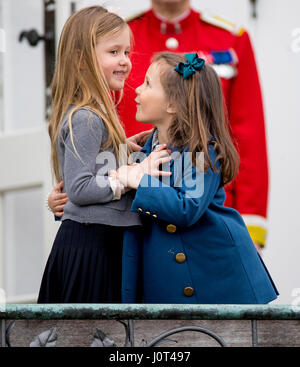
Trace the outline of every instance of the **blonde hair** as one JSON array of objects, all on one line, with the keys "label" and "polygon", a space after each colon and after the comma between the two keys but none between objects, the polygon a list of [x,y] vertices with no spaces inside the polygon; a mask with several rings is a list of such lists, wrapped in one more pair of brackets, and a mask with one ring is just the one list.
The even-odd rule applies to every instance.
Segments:
[{"label": "blonde hair", "polygon": [[[202,70],[197,72],[189,78],[184,80],[181,75],[174,71],[174,67],[181,62],[186,62],[186,58],[182,55],[168,52],[162,52],[155,55],[152,61],[161,64],[160,80],[167,98],[176,108],[176,112],[168,131],[169,138],[172,145],[182,148],[189,146],[190,151],[194,153],[203,151],[205,156],[205,170],[209,167],[215,172],[216,162],[219,160],[223,186],[232,181],[237,175],[239,164],[239,157],[230,135],[229,124],[224,107],[225,107],[220,80],[213,68],[206,64]],[[218,154],[214,163],[209,158],[208,146],[209,142],[211,142]],[[193,164],[195,162],[193,153]]]},{"label": "blonde hair", "polygon": [[59,44],[56,68],[52,82],[52,111],[48,130],[51,141],[51,163],[53,174],[58,183],[61,179],[57,147],[58,135],[62,120],[69,106],[72,104],[76,106],[70,114],[68,121],[71,140],[76,153],[76,148],[74,144],[71,119],[75,111],[84,106],[89,108],[99,115],[102,119],[108,131],[108,138],[101,148],[105,149],[110,146],[113,146],[117,158],[119,154],[119,145],[125,143],[126,136],[118,116],[116,109],[115,94],[110,90],[101,68],[98,65],[95,50],[95,46],[103,36],[109,33],[116,33],[128,26],[122,18],[100,6],[92,6],[83,9],[75,13],[67,20],[62,31]]}]

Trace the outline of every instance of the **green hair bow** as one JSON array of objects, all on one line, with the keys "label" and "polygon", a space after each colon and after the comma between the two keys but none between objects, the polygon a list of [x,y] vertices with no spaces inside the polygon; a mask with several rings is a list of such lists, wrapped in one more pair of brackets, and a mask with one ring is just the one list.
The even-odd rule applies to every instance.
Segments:
[{"label": "green hair bow", "polygon": [[198,57],[197,53],[190,53],[183,55],[186,57],[187,61],[186,63],[181,62],[173,69],[177,72],[182,75],[183,75],[183,79],[186,79],[193,75],[198,69],[198,71],[202,70],[205,64],[205,60],[201,58]]}]

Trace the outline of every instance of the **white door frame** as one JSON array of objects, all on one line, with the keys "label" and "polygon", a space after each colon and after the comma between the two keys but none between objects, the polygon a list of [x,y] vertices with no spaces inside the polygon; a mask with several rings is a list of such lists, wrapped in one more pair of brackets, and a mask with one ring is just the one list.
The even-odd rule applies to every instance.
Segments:
[{"label": "white door frame", "polygon": [[[8,244],[4,244],[4,214],[3,195],[7,192],[37,187],[42,188],[45,199],[47,194],[52,188],[52,182],[50,166],[50,143],[47,129],[48,127],[44,117],[41,118],[40,125],[36,127],[15,130],[10,126],[13,126],[13,109],[16,108],[13,92],[13,81],[14,71],[12,67],[11,58],[10,45],[5,37],[15,37],[16,30],[7,21],[10,17],[12,11],[16,12],[19,9],[11,9],[11,3],[4,0],[0,0],[0,6],[2,11],[3,29],[1,32],[2,44],[6,44],[6,48],[1,50],[0,56],[3,60],[3,69],[0,70],[3,74],[3,119],[4,123],[0,127],[0,173],[1,177],[0,184],[0,288],[5,288],[4,272],[5,248]],[[43,248],[43,259],[40,260],[45,264],[51,248],[53,240],[60,223],[55,222],[53,216],[46,208],[43,201],[41,204],[43,207],[44,240],[42,244]],[[56,17],[56,41],[57,41],[64,23],[71,13],[71,0],[57,0],[55,5]],[[9,303],[22,302],[33,302],[37,295],[25,294],[23,295],[13,296],[5,300]],[[43,34],[43,29],[38,29],[39,32]],[[13,276],[12,271],[8,276]],[[31,93],[29,88],[27,93]],[[43,16],[43,12],[39,13]],[[43,22],[43,18],[39,21]]]}]

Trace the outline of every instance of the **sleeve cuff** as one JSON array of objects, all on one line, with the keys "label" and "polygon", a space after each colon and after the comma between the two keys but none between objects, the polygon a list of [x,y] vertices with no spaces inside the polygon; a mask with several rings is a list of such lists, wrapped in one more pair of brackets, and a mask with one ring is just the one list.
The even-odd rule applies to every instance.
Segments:
[{"label": "sleeve cuff", "polygon": [[124,195],[125,189],[124,191],[124,186],[119,180],[114,178],[114,177],[109,176],[108,179],[109,183],[114,195],[112,200],[119,200],[121,197],[123,193]]}]

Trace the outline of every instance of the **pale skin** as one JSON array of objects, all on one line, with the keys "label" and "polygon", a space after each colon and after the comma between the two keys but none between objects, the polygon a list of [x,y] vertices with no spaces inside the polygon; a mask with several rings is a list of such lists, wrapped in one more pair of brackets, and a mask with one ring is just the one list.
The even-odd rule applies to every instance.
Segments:
[{"label": "pale skin", "polygon": [[[157,13],[169,20],[175,19],[189,9],[191,5],[189,0],[151,0],[152,9]],[[63,186],[62,182],[56,186],[50,194],[48,198],[48,204],[52,211],[59,217],[63,217],[63,207],[68,200],[67,194],[61,194],[61,190]],[[142,148],[137,144],[143,137],[149,135],[150,130],[145,132],[135,135],[127,139],[127,143],[130,144],[131,148],[136,152]],[[159,129],[159,141],[163,143],[168,141],[165,132]],[[262,250],[259,243],[254,242],[254,245],[260,254]],[[61,196],[57,196],[60,194]]]},{"label": "pale skin", "polygon": [[[56,217],[61,218],[64,214],[63,210],[65,205],[69,199],[66,193],[62,192],[64,185],[63,181],[61,181],[53,188],[48,197],[48,205],[49,207]],[[130,146],[133,151],[138,151],[142,148],[139,144],[139,141],[153,132],[153,128],[144,132],[134,135],[126,140],[126,143]]]},{"label": "pale skin", "polygon": [[[127,190],[133,189],[137,189],[142,178],[146,174],[156,177],[161,176],[170,176],[172,172],[159,171],[158,166],[171,161],[171,156],[169,156],[169,152],[166,144],[163,144],[139,164],[125,165],[121,166],[117,171],[110,171],[110,176],[116,178],[124,185]],[[63,180],[57,184],[48,196],[48,205],[56,217],[62,217],[64,214],[63,210],[65,205],[69,200],[67,194],[60,191],[63,189]]]},{"label": "pale skin", "polygon": [[[152,9],[158,14],[162,16],[171,22],[174,18],[175,19],[181,15],[191,7],[191,3],[190,0],[151,0]],[[254,245],[260,254],[262,250],[261,247],[259,243],[254,242]]]},{"label": "pale skin", "polygon": [[[176,108],[168,102],[159,78],[159,66],[157,62],[150,65],[145,77],[144,83],[136,89],[137,96],[135,100],[137,104],[137,108],[136,119],[141,122],[152,124],[158,129],[158,137],[159,143],[163,145],[152,153],[140,164],[126,165],[122,166],[116,171],[111,172],[111,175],[116,178],[128,189],[137,189],[144,174],[149,174],[155,177],[159,176],[166,176],[172,174],[169,172],[159,171],[158,166],[171,160],[169,153],[166,149],[169,139],[167,131],[172,121],[173,114],[176,113]],[[48,200],[49,206],[55,214],[60,217],[63,215],[63,206],[68,200],[66,194],[59,194],[62,183],[55,187]],[[261,252],[260,244],[254,243],[258,252]],[[132,138],[137,139],[136,136]]]},{"label": "pale skin", "polygon": [[[174,19],[184,13],[190,6],[190,0],[152,0],[151,3],[153,10],[167,19],[170,20]],[[57,217],[61,218],[64,214],[63,210],[64,206],[68,200],[67,194],[61,192],[63,188],[63,183],[62,181],[56,185],[51,192],[48,197],[48,205],[52,211]],[[140,141],[146,136],[154,130],[152,128],[148,131],[142,132],[131,137],[126,140],[126,143],[129,144],[133,151],[139,151],[142,147],[137,143]],[[160,141],[163,143],[167,141],[167,137],[166,137],[164,132],[160,132],[161,137]],[[129,47],[125,44],[123,51],[127,54]]]},{"label": "pale skin", "polygon": [[[124,88],[124,83],[130,72],[131,68],[131,64],[129,56],[130,50],[130,37],[129,28],[127,27],[117,33],[109,34],[101,38],[101,42],[96,44],[95,51],[99,67],[101,67],[107,82],[111,90],[120,90]],[[69,201],[67,194],[62,192],[64,185],[63,181],[60,181],[54,188],[48,196],[48,205],[54,215],[60,218],[64,215],[64,205]],[[137,168],[136,169],[139,176],[146,173],[156,176],[170,175],[170,172],[162,172],[156,168],[167,160],[161,160],[162,155],[167,156],[166,147],[164,147],[154,154],[144,163]],[[126,143],[130,146],[133,151],[139,151],[141,147],[138,142],[151,133],[153,129],[143,132],[126,139]],[[125,185],[127,187],[127,191],[132,188]],[[146,163],[151,160],[151,164]],[[116,175],[112,171],[111,175]],[[132,179],[128,181],[132,184]]]},{"label": "pale skin", "polygon": [[[141,122],[154,124],[158,131],[158,139],[160,144],[169,142],[168,129],[173,118],[174,113],[176,113],[176,107],[168,102],[162,86],[160,82],[159,72],[160,70],[160,66],[157,62],[150,65],[145,77],[144,83],[136,89],[137,96],[135,100],[137,103],[137,108],[136,119]],[[122,166],[117,171],[117,178],[126,186],[136,189],[143,175],[143,170],[137,171],[138,167],[134,167]],[[261,246],[257,243],[254,244],[258,252],[261,252]],[[151,162],[145,162],[148,166]],[[131,180],[127,180],[129,176]]]},{"label": "pale skin", "polygon": [[152,176],[158,176],[159,172],[164,176],[170,175],[170,172],[158,171],[157,167],[157,163],[162,164],[171,160],[170,156],[165,155],[169,153],[166,150],[167,144],[169,140],[168,129],[173,119],[173,114],[176,112],[172,105],[168,102],[162,86],[160,82],[160,67],[157,62],[150,65],[145,77],[144,83],[136,89],[137,96],[135,100],[137,103],[137,108],[136,117],[137,121],[154,125],[157,129],[159,143],[164,145],[151,153],[142,163],[130,166],[121,166],[116,172],[116,178],[126,187],[133,189],[137,189],[143,176],[148,170]]}]

